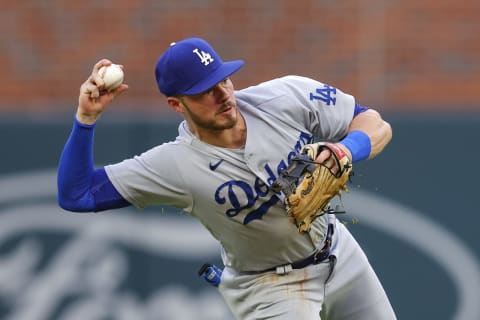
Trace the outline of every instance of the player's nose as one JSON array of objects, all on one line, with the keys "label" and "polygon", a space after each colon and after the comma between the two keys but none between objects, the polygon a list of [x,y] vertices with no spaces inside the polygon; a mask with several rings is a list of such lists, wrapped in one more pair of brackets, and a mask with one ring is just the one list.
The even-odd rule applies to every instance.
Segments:
[{"label": "player's nose", "polygon": [[217,84],[214,88],[215,95],[217,98],[218,99],[223,102],[223,101],[228,100],[229,96],[229,92],[228,88],[220,84]]}]

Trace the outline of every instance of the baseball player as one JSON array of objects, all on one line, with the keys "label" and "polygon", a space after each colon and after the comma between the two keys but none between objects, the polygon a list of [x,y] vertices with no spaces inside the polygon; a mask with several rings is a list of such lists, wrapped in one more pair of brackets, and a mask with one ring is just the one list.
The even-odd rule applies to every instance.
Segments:
[{"label": "baseball player", "polygon": [[[333,142],[353,163],[372,158],[381,152],[391,139],[391,126],[374,110],[356,103],[354,97],[326,84],[300,76],[285,76],[236,91],[230,76],[243,66],[242,60],[224,62],[208,42],[199,38],[187,38],[170,45],[155,64],[157,86],[171,108],[182,115],[184,119],[179,125],[177,139],[166,142],[130,159],[100,168],[93,168],[93,133],[99,117],[113,99],[129,89],[126,84],[111,92],[104,91],[104,82],[97,72],[103,66],[110,65],[111,61],[104,59],[96,63],[89,78],[81,85],[78,105],[72,131],[61,155],[58,170],[58,202],[63,209],[78,212],[92,212],[134,205],[139,208],[161,204],[180,208],[203,224],[221,244],[224,267],[217,287],[235,316],[240,320],[257,319],[329,319],[382,320],[395,319],[394,312],[383,288],[362,250],[347,229],[330,213],[316,218],[308,232],[300,232],[287,215],[282,192],[271,191],[271,185],[303,147],[319,139]],[[324,149],[315,160],[336,170],[331,152]]]}]

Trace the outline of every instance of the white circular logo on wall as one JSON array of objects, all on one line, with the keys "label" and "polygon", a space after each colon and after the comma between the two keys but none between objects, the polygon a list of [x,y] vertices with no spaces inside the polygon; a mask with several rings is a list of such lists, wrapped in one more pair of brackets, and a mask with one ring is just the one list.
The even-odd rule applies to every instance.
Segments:
[{"label": "white circular logo on wall", "polygon": [[[162,214],[143,214],[134,209],[126,209],[94,214],[67,213],[56,205],[56,172],[51,170],[4,176],[0,178],[0,318],[14,320],[141,319],[189,319],[233,319],[217,290],[207,285],[194,274],[182,274],[181,265],[194,265],[196,270],[205,260],[218,258],[220,249],[216,241],[192,218]],[[420,213],[369,193],[354,190],[348,194],[348,205],[361,212],[361,223],[382,231],[415,247],[431,258],[446,271],[457,289],[457,305],[454,320],[473,320],[480,314],[478,299],[480,295],[480,277],[478,260],[458,238]],[[138,272],[143,273],[138,285]],[[440,252],[449,252],[448,257]]]},{"label": "white circular logo on wall", "polygon": [[[197,270],[205,259],[217,259],[220,253],[219,245],[195,219],[164,214],[158,216],[142,214],[132,208],[96,214],[68,213],[59,208],[56,202],[56,174],[53,170],[0,177],[0,318],[7,320],[45,320],[60,319],[64,320],[143,319],[186,319],[232,319],[229,311],[217,290],[193,273],[183,275],[174,267],[166,269],[161,267],[168,263],[172,265],[193,264]],[[149,279],[163,281],[173,278],[176,282],[168,282],[148,290],[132,286],[133,271],[146,261],[154,263],[159,269],[152,270],[142,267],[150,272],[141,279],[150,288]]]}]

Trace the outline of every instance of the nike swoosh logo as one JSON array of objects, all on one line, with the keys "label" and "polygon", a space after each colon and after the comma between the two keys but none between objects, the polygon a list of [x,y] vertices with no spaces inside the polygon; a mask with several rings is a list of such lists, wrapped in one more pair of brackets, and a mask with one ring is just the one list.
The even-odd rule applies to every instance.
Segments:
[{"label": "nike swoosh logo", "polygon": [[220,159],[219,161],[213,164],[212,163],[211,161],[209,164],[210,170],[215,171],[224,160],[225,159]]}]

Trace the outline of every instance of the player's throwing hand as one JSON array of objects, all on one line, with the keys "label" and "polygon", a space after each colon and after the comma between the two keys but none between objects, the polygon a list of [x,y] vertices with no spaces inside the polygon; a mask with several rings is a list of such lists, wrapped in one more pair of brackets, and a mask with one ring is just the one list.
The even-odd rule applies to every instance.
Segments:
[{"label": "player's throwing hand", "polygon": [[114,99],[114,98],[128,89],[128,85],[124,84],[120,85],[117,89],[110,91],[105,90],[105,83],[99,73],[100,68],[104,66],[108,66],[113,63],[107,59],[102,59],[95,64],[91,74],[87,80],[80,86],[79,102],[76,116],[79,121],[86,124],[91,124],[95,123],[105,109]]}]

